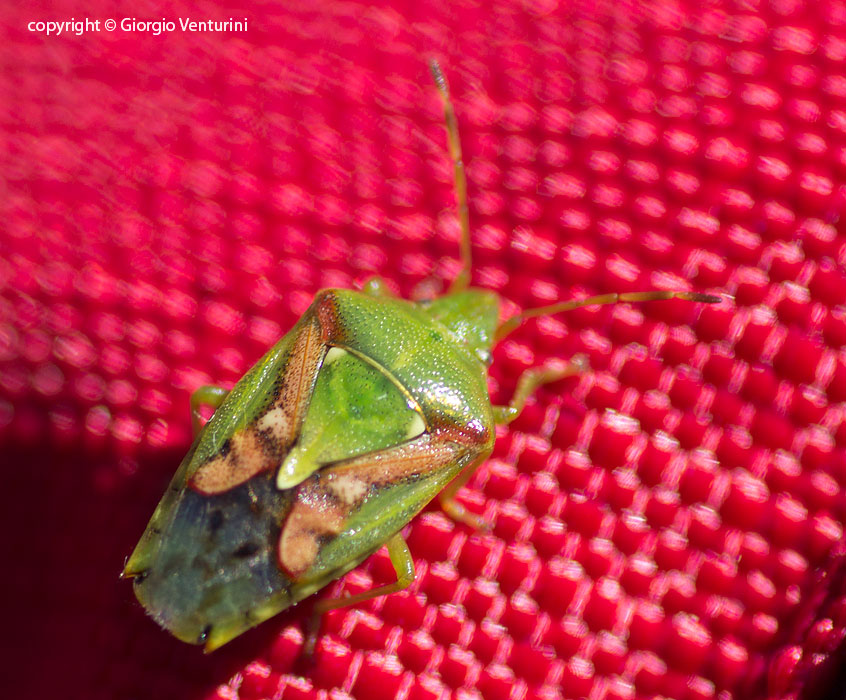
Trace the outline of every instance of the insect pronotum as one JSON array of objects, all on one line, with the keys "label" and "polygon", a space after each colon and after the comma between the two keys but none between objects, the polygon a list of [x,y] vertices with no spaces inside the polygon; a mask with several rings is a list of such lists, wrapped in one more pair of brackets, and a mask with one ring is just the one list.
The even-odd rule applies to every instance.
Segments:
[{"label": "insect pronotum", "polygon": [[[404,589],[415,580],[414,563],[400,530],[437,494],[446,514],[473,527],[485,526],[454,497],[493,449],[496,424],[514,420],[536,388],[584,370],[580,361],[530,369],[521,376],[509,405],[492,406],[486,385],[492,347],[525,320],[590,305],[670,299],[715,303],[720,297],[683,291],[651,291],[601,295],[529,309],[500,322],[500,298],[495,292],[470,287],[472,261],[466,179],[455,114],[446,81],[437,63],[430,65],[444,108],[449,154],[453,164],[460,230],[461,269],[444,295],[421,304],[396,298],[379,278],[369,279],[360,291],[333,289],[320,291],[296,325],[263,356],[231,390],[201,386],[190,400],[196,437],[125,567],[124,576],[133,577],[135,594],[152,617],[179,639],[214,649],[340,577],[385,545],[398,580],[351,597],[317,601],[305,647],[313,650],[320,617],[324,612]],[[201,429],[200,405],[217,409]]]}]

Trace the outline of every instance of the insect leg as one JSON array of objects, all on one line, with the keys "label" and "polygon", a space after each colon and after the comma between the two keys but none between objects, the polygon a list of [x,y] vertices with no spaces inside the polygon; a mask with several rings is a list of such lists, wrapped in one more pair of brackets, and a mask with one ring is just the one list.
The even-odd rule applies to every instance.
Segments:
[{"label": "insect leg", "polygon": [[[585,372],[588,363],[583,356],[577,355],[568,363],[558,363],[528,370],[522,374],[510,403],[506,406],[492,406],[496,423],[509,423],[520,415],[529,396],[540,386]],[[439,497],[443,510],[453,519],[480,530],[490,530],[489,524],[481,518],[467,510],[456,498],[457,493],[470,479],[480,464],[486,460],[488,455],[482,454],[462,471],[441,493]]]},{"label": "insect leg", "polygon": [[588,306],[614,304],[622,302],[641,302],[659,300],[679,299],[696,302],[711,303],[718,303],[723,300],[720,296],[700,293],[680,291],[653,290],[642,292],[616,293],[603,294],[581,299],[568,301],[526,310],[506,320],[498,327],[495,336],[495,340],[499,341],[514,330],[526,319],[554,314]]},{"label": "insect leg", "polygon": [[454,177],[459,219],[461,230],[460,255],[462,263],[462,268],[450,286],[448,293],[461,291],[469,286],[472,269],[472,257],[469,222],[469,210],[467,198],[467,184],[457,123],[454,107],[451,100],[448,84],[437,62],[432,59],[430,66],[433,77],[443,102],[447,132],[449,153],[454,165]]},{"label": "insect leg", "polygon": [[304,647],[304,652],[307,656],[311,656],[314,650],[322,616],[328,611],[354,605],[370,599],[400,591],[407,588],[416,578],[414,563],[406,542],[399,532],[386,542],[389,556],[397,576],[396,582],[380,586],[376,588],[346,597],[319,601],[315,604]]},{"label": "insect leg", "polygon": [[493,406],[495,421],[499,424],[505,424],[509,423],[518,417],[524,408],[527,398],[540,386],[582,373],[587,369],[587,359],[583,356],[577,355],[568,363],[559,363],[526,370],[520,377],[510,403],[506,406]]},{"label": "insect leg", "polygon": [[478,468],[487,458],[489,454],[482,454],[461,471],[456,478],[445,487],[439,496],[442,509],[454,520],[461,522],[475,529],[486,531],[490,529],[490,524],[475,514],[466,509],[466,507],[456,500],[456,494],[469,480]]},{"label": "insect leg", "polygon": [[198,388],[191,396],[190,401],[193,433],[195,436],[200,432],[202,417],[200,410],[201,405],[208,405],[214,409],[218,408],[229,393],[228,390],[215,386],[205,385]]}]

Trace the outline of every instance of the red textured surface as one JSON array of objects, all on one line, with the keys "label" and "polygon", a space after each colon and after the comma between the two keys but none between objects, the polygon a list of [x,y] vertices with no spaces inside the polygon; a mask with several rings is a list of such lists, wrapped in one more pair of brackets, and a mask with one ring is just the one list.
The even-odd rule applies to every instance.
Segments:
[{"label": "red textured surface", "polygon": [[[410,700],[598,698],[789,698],[836,693],[838,654],[846,629],[843,534],[846,373],[846,236],[841,223],[846,197],[846,5],[842,2],[611,2],[599,5],[540,2],[395,3],[392,10],[354,2],[252,4],[230,11],[214,3],[85,3],[4,4],[0,27],[0,420],[4,634],[3,698],[406,698]],[[420,577],[409,591],[327,616],[313,668],[297,662],[308,604],[281,615],[209,657],[169,637],[148,620],[118,573],[190,440],[188,393],[206,381],[230,385],[291,325],[321,286],[351,286],[378,272],[407,297],[441,287],[456,272],[457,234],[441,111],[424,61],[439,57],[453,89],[468,166],[476,282],[526,307],[589,292],[679,286],[734,295],[716,308],[672,303],[587,310],[528,324],[496,349],[491,385],[495,400],[506,401],[521,370],[555,357],[587,352],[593,370],[584,378],[545,388],[499,439],[494,457],[462,493],[462,500],[495,524],[491,535],[476,534],[431,507],[407,529]],[[50,37],[26,30],[29,20],[230,17],[250,20],[244,34],[94,32]],[[328,590],[354,592],[391,578],[391,567],[382,552]]]}]

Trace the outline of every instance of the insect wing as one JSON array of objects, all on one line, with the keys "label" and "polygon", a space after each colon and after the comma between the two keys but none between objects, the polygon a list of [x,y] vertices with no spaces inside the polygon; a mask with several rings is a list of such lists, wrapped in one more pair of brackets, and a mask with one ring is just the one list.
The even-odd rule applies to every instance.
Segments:
[{"label": "insect wing", "polygon": [[[308,314],[239,381],[203,429],[177,471],[126,566],[124,574],[134,577],[135,594],[154,619],[178,638],[194,644],[230,638],[292,604],[291,580],[278,567],[274,544],[278,539],[279,525],[291,507],[293,493],[276,489],[274,470],[241,469],[240,477],[249,472],[253,475],[207,492],[190,485],[193,477],[222,455],[231,454],[233,438],[254,426],[257,419],[272,410],[281,395],[311,386],[306,366],[320,361],[319,348],[312,349],[318,329],[312,316]],[[284,381],[291,364],[298,364],[298,381]],[[297,408],[289,416],[292,421],[300,420]]]}]

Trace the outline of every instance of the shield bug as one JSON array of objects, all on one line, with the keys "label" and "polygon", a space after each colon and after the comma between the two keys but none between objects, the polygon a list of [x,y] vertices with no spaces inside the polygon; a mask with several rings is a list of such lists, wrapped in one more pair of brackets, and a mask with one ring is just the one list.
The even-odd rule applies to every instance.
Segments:
[{"label": "shield bug", "polygon": [[[455,115],[445,79],[435,62],[432,71],[444,108],[449,154],[453,164],[461,234],[460,249],[462,268],[445,295],[420,304],[394,297],[380,279],[369,280],[360,291],[333,289],[320,291],[297,324],[228,391],[213,387],[199,388],[190,401],[197,436],[125,567],[124,576],[134,577],[134,592],[153,618],[178,638],[212,650],[329,584],[385,545],[396,572],[396,582],[342,599],[318,601],[307,648],[312,647],[321,613],[404,589],[415,579],[414,563],[400,531],[437,494],[449,516],[475,527],[484,525],[455,499],[455,494],[493,450],[496,424],[516,419],[534,389],[582,370],[581,361],[528,370],[521,378],[509,405],[493,406],[487,391],[487,369],[494,344],[527,319],[591,305],[676,298],[715,303],[720,297],[681,291],[653,291],[602,295],[530,309],[501,322],[499,295],[487,290],[470,288],[471,250],[466,181]],[[200,430],[199,407],[206,403],[217,410]]]}]

